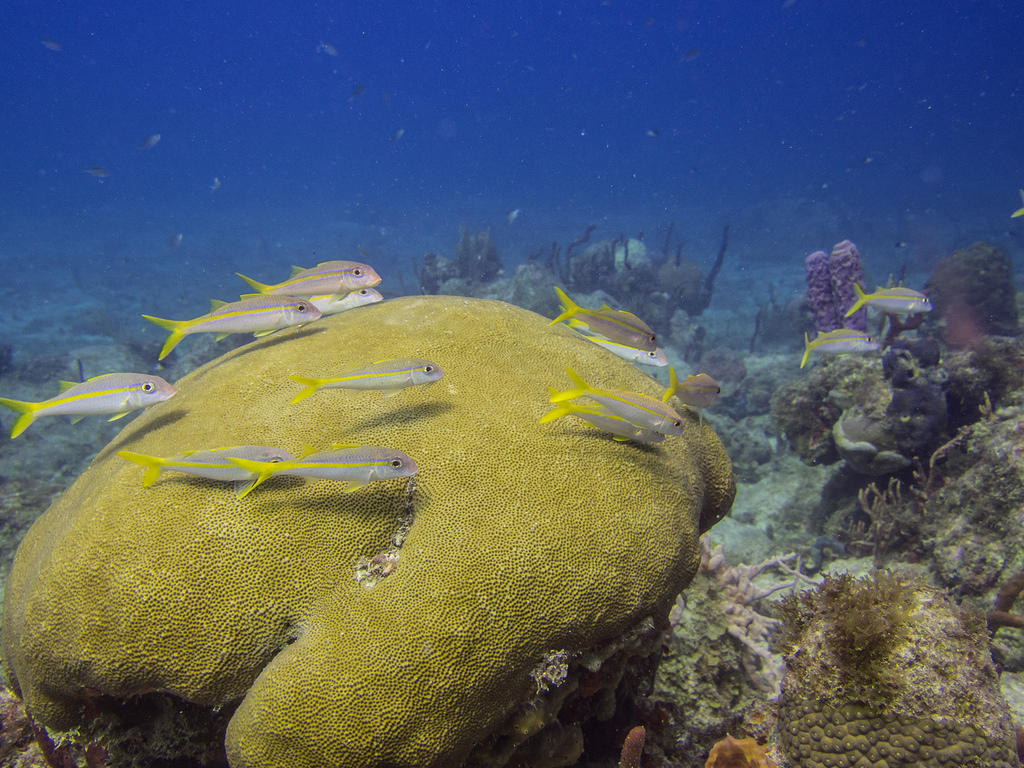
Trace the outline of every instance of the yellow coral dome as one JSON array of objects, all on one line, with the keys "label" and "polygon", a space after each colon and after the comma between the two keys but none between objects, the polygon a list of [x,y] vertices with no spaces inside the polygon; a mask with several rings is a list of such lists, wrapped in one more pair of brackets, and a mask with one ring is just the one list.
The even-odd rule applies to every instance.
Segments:
[{"label": "yellow coral dome", "polygon": [[[384,302],[258,341],[222,356],[179,381],[179,396],[142,414],[102,451],[87,471],[32,527],[19,549],[5,595],[2,637],[5,663],[32,716],[50,727],[69,728],[81,723],[86,692],[125,697],[160,690],[203,705],[240,704],[229,726],[226,745],[231,766],[455,766],[520,703],[536,693],[533,671],[551,650],[582,651],[619,636],[649,616],[662,616],[698,566],[697,534],[727,512],[735,492],[729,460],[715,434],[690,413],[684,436],[646,447],[612,441],[574,419],[538,425],[548,406],[546,386],[565,387],[567,364],[596,385],[660,394],[660,386],[627,363],[535,314],[501,302],[449,297],[411,297]],[[378,444],[407,452],[420,467],[415,482],[388,481],[345,494],[332,482],[274,478],[240,501],[231,486],[167,472],[150,488],[141,487],[142,469],[115,456],[119,449],[166,457],[186,450],[259,443],[298,453],[334,443]],[[401,355],[427,358],[446,371],[442,381],[389,398],[377,393],[326,391],[290,406],[298,387],[287,375],[328,376],[357,364]],[[376,555],[376,582],[356,579]]]}]

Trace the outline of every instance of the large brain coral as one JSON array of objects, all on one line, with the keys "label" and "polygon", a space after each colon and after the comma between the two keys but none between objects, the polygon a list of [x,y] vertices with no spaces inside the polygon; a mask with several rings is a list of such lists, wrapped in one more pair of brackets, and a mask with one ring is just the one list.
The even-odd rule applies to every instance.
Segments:
[{"label": "large brain coral", "polygon": [[[544,672],[625,635],[651,617],[662,617],[699,565],[698,534],[727,512],[735,492],[729,462],[714,432],[690,415],[683,435],[652,447],[616,442],[568,419],[540,426],[537,419],[548,409],[546,385],[565,386],[565,364],[593,383],[657,394],[658,386],[637,370],[539,316],[504,303],[449,297],[395,299],[236,349],[182,379],[178,397],[143,414],[102,451],[90,468],[33,526],[19,549],[4,599],[3,644],[5,666],[34,719],[59,730],[80,726],[102,701],[168,694],[200,705],[236,707],[227,731],[226,747],[231,766],[456,766],[532,697],[564,676]],[[421,468],[414,482],[388,481],[346,493],[330,482],[275,478],[239,501],[229,485],[168,473],[150,488],[142,488],[140,468],[115,456],[120,448],[159,456],[215,446],[266,444],[298,452],[339,442],[382,445],[406,451]],[[397,355],[433,359],[446,373],[440,383],[394,396],[331,390],[290,406],[298,387],[287,375],[326,376],[351,365]]]}]

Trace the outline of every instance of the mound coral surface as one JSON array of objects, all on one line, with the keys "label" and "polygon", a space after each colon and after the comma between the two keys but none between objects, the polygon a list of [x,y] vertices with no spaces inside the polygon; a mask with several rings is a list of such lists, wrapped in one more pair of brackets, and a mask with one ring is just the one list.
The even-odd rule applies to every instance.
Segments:
[{"label": "mound coral surface", "polygon": [[[81,726],[100,695],[120,700],[156,691],[209,707],[238,704],[225,737],[231,766],[456,766],[521,703],[538,694],[534,671],[556,650],[572,656],[614,640],[650,617],[662,617],[699,565],[698,534],[726,514],[735,492],[729,461],[714,432],[687,413],[685,436],[647,447],[614,441],[573,419],[537,424],[549,407],[546,386],[565,387],[567,364],[595,385],[659,394],[659,385],[625,362],[533,313],[499,302],[449,297],[413,297],[384,302],[269,337],[229,353],[181,379],[178,396],[142,414],[102,451],[88,470],[33,526],[19,549],[5,595],[2,638],[5,668],[34,719],[57,730]],[[275,477],[239,501],[232,486],[167,472],[150,488],[141,487],[142,469],[117,457],[118,449],[168,457],[184,450],[248,444],[282,447],[296,454],[336,443],[379,445],[406,451],[419,465],[418,476],[344,492],[331,481]],[[410,356],[431,359],[446,372],[441,382],[396,395],[328,390],[290,406],[299,387],[288,375],[326,377],[363,362]]]}]

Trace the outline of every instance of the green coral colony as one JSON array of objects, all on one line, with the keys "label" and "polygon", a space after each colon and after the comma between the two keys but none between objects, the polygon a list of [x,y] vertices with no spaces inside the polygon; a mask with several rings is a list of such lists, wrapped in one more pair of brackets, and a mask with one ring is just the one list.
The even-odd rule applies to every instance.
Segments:
[{"label": "green coral colony", "polygon": [[[574,331],[507,303],[456,297],[416,297],[392,300],[320,320],[313,327],[238,348],[182,378],[174,398],[148,409],[100,452],[91,466],[30,529],[18,551],[5,594],[3,629],[4,668],[34,720],[87,744],[123,701],[171,701],[210,709],[227,722],[225,746],[232,768],[288,766],[442,766],[507,764],[514,756],[558,749],[569,763],[582,747],[579,726],[561,727],[555,717],[574,687],[567,681],[648,643],[699,564],[698,536],[729,511],[736,486],[721,442],[693,411],[672,411],[651,378]],[[674,416],[668,438],[654,446],[628,438],[651,424],[632,425],[620,442],[574,420],[543,423],[551,372],[567,366],[591,385],[573,395],[612,393],[609,404],[587,409],[617,426],[634,413]],[[412,355],[445,376],[393,398],[352,392],[297,398],[294,377],[324,377],[378,360]],[[325,475],[301,472],[302,455],[330,445],[340,454],[356,446],[392,446],[419,471],[366,477],[346,494]],[[210,321],[198,319],[173,328],[178,337]],[[112,765],[117,763],[117,739],[106,739]],[[151,736],[150,757],[160,756],[160,738]],[[627,411],[613,411],[623,397],[630,398]]]}]

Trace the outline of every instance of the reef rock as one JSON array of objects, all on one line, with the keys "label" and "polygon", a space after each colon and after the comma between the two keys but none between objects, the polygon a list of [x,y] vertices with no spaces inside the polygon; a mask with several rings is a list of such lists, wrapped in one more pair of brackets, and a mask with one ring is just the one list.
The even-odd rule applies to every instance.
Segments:
[{"label": "reef rock", "polygon": [[941,591],[882,572],[858,581],[849,577],[828,578],[822,586],[786,601],[783,639],[787,666],[778,707],[778,739],[786,760],[801,768],[858,768],[862,766],[921,768],[1014,768],[1018,766],[1014,729],[988,649],[988,638],[983,617],[958,609]]},{"label": "reef rock", "polygon": [[[91,724],[157,700],[210,709],[209,721],[228,717],[225,755],[233,768],[505,765],[520,755],[548,754],[546,765],[569,765],[581,751],[581,726],[558,710],[575,696],[583,664],[592,672],[648,640],[699,565],[698,535],[728,512],[735,490],[729,459],[710,427],[687,415],[684,435],[652,447],[616,442],[570,420],[537,424],[548,408],[546,387],[565,385],[565,364],[596,384],[659,395],[658,385],[633,367],[540,316],[501,302],[434,296],[390,300],[253,342],[198,369],[178,382],[179,395],[137,417],[30,529],[18,551],[5,595],[2,638],[5,669],[33,719],[51,728],[109,735]],[[115,455],[120,448],[164,457],[189,449],[246,444],[276,445],[295,453],[340,442],[388,446],[407,452],[420,466],[414,481],[389,481],[345,493],[330,481],[270,480],[241,500],[231,486],[171,473],[144,489],[140,469]],[[387,398],[375,393],[327,391],[291,406],[297,386],[287,375],[323,376],[361,362],[410,355],[432,359],[446,372],[440,383]]]}]

